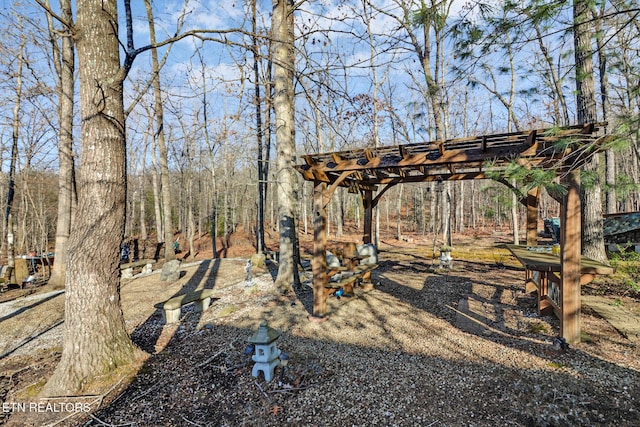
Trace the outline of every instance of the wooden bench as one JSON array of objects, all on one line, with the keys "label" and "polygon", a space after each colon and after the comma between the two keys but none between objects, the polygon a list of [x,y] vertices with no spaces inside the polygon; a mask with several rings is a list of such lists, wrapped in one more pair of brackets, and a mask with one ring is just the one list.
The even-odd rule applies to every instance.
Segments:
[{"label": "wooden bench", "polygon": [[[562,270],[561,258],[538,246],[522,246],[510,244],[504,245],[525,268],[525,293],[538,292],[538,314],[545,315],[553,313],[562,321],[564,312],[562,298],[561,300],[563,282],[560,275]],[[614,269],[609,266],[585,257],[581,257],[580,264],[580,286],[588,284],[598,275],[609,275],[614,273]]]},{"label": "wooden bench", "polygon": [[378,264],[366,264],[362,265],[358,265],[351,269],[345,270],[340,273],[341,275],[340,280],[334,281],[329,281],[325,286],[326,296],[333,295],[341,288],[345,291],[342,296],[348,297],[353,295],[354,287],[358,284],[366,283],[370,284],[371,272],[378,267]]},{"label": "wooden bench", "polygon": [[165,323],[176,323],[180,320],[181,307],[195,302],[195,311],[200,312],[206,310],[210,305],[212,297],[215,292],[215,289],[205,289],[177,296],[176,296],[164,302],[155,304],[155,307],[163,310],[163,316]]},{"label": "wooden bench", "polygon": [[142,272],[152,272],[152,264],[156,261],[152,259],[144,259],[142,260],[126,263],[121,264],[120,267],[122,278],[126,279],[131,277],[132,279],[134,270],[136,268],[142,267]]}]

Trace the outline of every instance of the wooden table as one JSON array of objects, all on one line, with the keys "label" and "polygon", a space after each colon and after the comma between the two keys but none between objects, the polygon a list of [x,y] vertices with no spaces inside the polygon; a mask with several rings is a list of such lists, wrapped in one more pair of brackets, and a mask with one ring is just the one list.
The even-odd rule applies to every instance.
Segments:
[{"label": "wooden table", "polygon": [[[538,291],[538,310],[540,315],[546,315],[554,312],[562,320],[562,302],[561,294],[562,290],[560,274],[561,270],[560,257],[545,251],[541,251],[543,247],[535,246],[531,247],[509,244],[505,246],[525,268],[526,292]],[[614,273],[614,269],[607,265],[582,256],[581,261],[581,274],[580,285],[588,284],[598,275],[606,275]]]},{"label": "wooden table", "polygon": [[51,271],[55,258],[53,253],[49,253],[42,255],[35,255],[27,256],[25,259],[29,262],[30,274],[37,274],[39,268],[42,268],[43,274],[46,278],[50,277]]}]

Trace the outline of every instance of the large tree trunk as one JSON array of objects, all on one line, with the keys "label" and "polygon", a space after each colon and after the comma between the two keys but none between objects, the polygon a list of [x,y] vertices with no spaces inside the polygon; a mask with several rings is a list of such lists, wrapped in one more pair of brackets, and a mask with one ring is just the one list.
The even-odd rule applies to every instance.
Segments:
[{"label": "large tree trunk", "polygon": [[[59,150],[58,204],[56,229],[55,250],[56,261],[53,266],[49,283],[54,288],[64,288],[66,273],[67,246],[71,230],[73,208],[76,202],[75,193],[75,181],[73,149],[74,82],[75,59],[74,45],[70,28],[63,33],[61,45],[61,49],[58,49],[51,17],[49,17],[49,29],[53,44],[55,67],[58,77],[58,111],[60,124],[59,137]],[[73,21],[71,0],[61,0],[61,15],[70,25]]]},{"label": "large tree trunk", "polygon": [[77,4],[76,42],[80,69],[80,81],[82,157],[78,175],[78,209],[76,219],[69,242],[66,284],[65,327],[62,357],[53,375],[43,389],[43,394],[49,396],[68,396],[78,394],[90,388],[92,379],[132,362],[141,353],[132,342],[126,330],[120,303],[120,282],[119,265],[120,245],[124,235],[126,184],[126,162],[123,87],[124,72],[120,68],[119,55],[117,5],[116,0],[79,0]]},{"label": "large tree trunk", "polygon": [[295,144],[294,133],[294,105],[293,82],[294,53],[293,38],[293,2],[289,0],[274,0],[273,4],[272,25],[272,35],[274,46],[274,106],[276,121],[276,138],[277,144],[276,177],[278,201],[278,219],[280,234],[279,268],[276,283],[277,288],[283,292],[291,291],[294,280],[295,262],[294,258],[295,242],[294,171]]},{"label": "large tree trunk", "polygon": [[[587,0],[574,0],[574,36],[576,71],[576,100],[579,124],[595,123],[597,115],[594,87],[594,78],[592,58],[591,29],[588,23],[590,16]],[[608,263],[604,244],[601,187],[599,175],[599,155],[595,154],[584,167],[585,171],[591,173],[594,178],[590,184],[582,186],[582,252],[585,256],[604,263]]]}]

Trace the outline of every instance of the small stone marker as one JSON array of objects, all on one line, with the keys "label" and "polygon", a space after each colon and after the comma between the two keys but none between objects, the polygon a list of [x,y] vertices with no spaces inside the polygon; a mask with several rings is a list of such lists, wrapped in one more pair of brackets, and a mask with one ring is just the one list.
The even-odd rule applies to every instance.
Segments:
[{"label": "small stone marker", "polygon": [[252,266],[256,268],[260,268],[264,267],[266,258],[266,255],[263,253],[256,253],[251,256],[251,262]]},{"label": "small stone marker", "polygon": [[473,334],[483,336],[491,333],[490,325],[498,320],[494,305],[483,301],[472,295],[459,299],[458,308],[455,324],[460,329]]},{"label": "small stone marker", "polygon": [[177,281],[180,277],[180,260],[172,260],[165,263],[162,268],[161,277],[161,281]]},{"label": "small stone marker", "polygon": [[246,282],[250,283],[252,280],[252,262],[251,260],[247,260],[247,262],[245,266],[246,278]]},{"label": "small stone marker", "polygon": [[124,279],[131,279],[133,276],[133,268],[126,268],[121,271],[121,278]]},{"label": "small stone marker", "polygon": [[142,269],[141,274],[151,274],[153,271],[152,264],[148,263],[149,264],[145,264],[145,265]]}]

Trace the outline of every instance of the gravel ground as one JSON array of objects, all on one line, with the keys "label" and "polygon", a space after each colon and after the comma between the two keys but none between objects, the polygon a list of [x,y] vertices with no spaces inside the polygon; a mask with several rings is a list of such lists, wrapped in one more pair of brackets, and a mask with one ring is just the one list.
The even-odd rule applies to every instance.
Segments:
[{"label": "gravel ground", "polygon": [[[237,281],[220,287],[219,298],[204,314],[186,310],[180,325],[163,325],[158,311],[141,321],[131,322],[133,339],[144,349],[154,354],[139,371],[136,379],[113,399],[106,399],[92,418],[74,417],[58,425],[205,426],[499,426],[640,426],[640,350],[586,308],[583,313],[583,329],[589,336],[588,341],[563,351],[552,344],[559,332],[557,319],[537,317],[534,298],[523,294],[523,272],[494,262],[456,262],[452,271],[434,270],[431,261],[414,255],[382,254],[380,267],[373,273],[374,290],[356,289],[355,297],[329,300],[330,321],[315,324],[306,320],[313,299],[309,281],[291,297],[275,297],[270,273],[259,276],[251,282]],[[252,361],[245,353],[247,339],[264,319],[283,332],[277,346],[291,356],[287,368],[276,368],[276,377],[270,382],[251,376]],[[470,323],[463,306],[471,300],[484,310]],[[11,381],[24,386],[25,380],[14,374]],[[9,417],[9,425],[18,425],[18,417]]]}]

